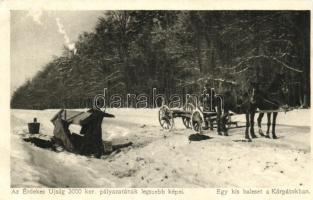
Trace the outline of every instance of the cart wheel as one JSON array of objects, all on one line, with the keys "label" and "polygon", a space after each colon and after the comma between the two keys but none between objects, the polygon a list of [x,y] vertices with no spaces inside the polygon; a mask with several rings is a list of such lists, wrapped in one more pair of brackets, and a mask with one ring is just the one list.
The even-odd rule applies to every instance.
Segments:
[{"label": "cart wheel", "polygon": [[202,113],[198,110],[196,110],[192,113],[191,120],[191,124],[192,130],[193,130],[198,133],[201,133],[202,129],[202,124],[204,120],[203,119]]},{"label": "cart wheel", "polygon": [[168,106],[164,105],[160,108],[159,113],[159,122],[162,128],[167,130],[171,130],[172,129],[174,124],[174,120],[172,114],[172,113]]},{"label": "cart wheel", "polygon": [[[195,108],[194,105],[193,105],[189,103],[185,105],[184,110],[185,111],[191,114],[189,115],[191,116],[192,113]],[[186,128],[191,128],[192,124],[191,126],[191,122],[190,117],[186,117],[182,117],[183,124],[184,124]]]}]

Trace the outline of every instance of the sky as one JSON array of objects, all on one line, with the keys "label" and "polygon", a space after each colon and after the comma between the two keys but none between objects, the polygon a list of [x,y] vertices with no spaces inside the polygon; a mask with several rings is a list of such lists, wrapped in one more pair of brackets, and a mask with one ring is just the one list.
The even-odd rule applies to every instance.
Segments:
[{"label": "sky", "polygon": [[20,86],[28,80],[31,80],[38,71],[42,70],[45,65],[55,56],[60,56],[64,45],[75,51],[75,46],[74,44],[80,34],[84,32],[93,32],[99,17],[104,15],[104,11],[48,11],[32,10],[26,11],[11,11],[11,37],[10,41],[11,47],[10,51],[11,57],[11,94]]}]

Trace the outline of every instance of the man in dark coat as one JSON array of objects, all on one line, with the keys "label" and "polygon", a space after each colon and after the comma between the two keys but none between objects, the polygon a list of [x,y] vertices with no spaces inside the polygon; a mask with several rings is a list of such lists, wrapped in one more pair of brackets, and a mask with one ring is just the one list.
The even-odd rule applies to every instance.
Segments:
[{"label": "man in dark coat", "polygon": [[84,155],[90,155],[92,154],[96,156],[94,157],[100,158],[102,154],[103,156],[104,150],[104,148],[102,140],[102,130],[101,126],[103,118],[106,117],[114,117],[114,115],[106,113],[96,108],[93,108],[86,112],[88,112],[92,113],[89,117],[85,119],[80,123],[82,127],[80,133],[80,134],[84,135],[80,150],[80,153]]},{"label": "man in dark coat", "polygon": [[[210,85],[206,83],[204,87],[203,94],[202,92],[201,98],[203,106],[203,111],[206,112],[210,112],[215,111],[215,93],[214,88],[210,88]],[[209,121],[205,120],[205,127],[203,127],[203,130],[205,130],[209,129]]]}]

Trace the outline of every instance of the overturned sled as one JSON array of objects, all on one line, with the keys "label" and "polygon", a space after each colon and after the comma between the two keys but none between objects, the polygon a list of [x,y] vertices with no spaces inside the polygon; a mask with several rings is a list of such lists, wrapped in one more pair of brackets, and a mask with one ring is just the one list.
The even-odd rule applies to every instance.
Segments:
[{"label": "overturned sled", "polygon": [[[86,155],[94,154],[97,158],[104,154],[104,147],[102,139],[102,130],[101,125],[104,117],[114,117],[114,115],[106,113],[100,110],[96,109],[91,109],[86,112],[75,111],[71,111],[62,109],[50,120],[54,125],[53,133],[55,142],[59,145],[64,147],[68,151],[75,153]],[[80,134],[71,133],[68,127],[72,124],[76,124],[81,126]]]}]

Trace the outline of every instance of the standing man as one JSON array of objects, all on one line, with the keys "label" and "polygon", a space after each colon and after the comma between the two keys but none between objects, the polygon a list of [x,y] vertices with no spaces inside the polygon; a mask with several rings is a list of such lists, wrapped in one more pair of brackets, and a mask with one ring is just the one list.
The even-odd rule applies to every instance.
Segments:
[{"label": "standing man", "polygon": [[99,108],[93,108],[86,112],[88,112],[92,113],[89,117],[82,121],[81,122],[82,127],[80,133],[84,135],[82,144],[80,149],[80,153],[84,155],[88,155],[93,154],[96,158],[100,158],[103,154],[104,152],[104,148],[102,140],[102,130],[101,125],[104,117],[114,117],[114,115],[101,111]]}]

